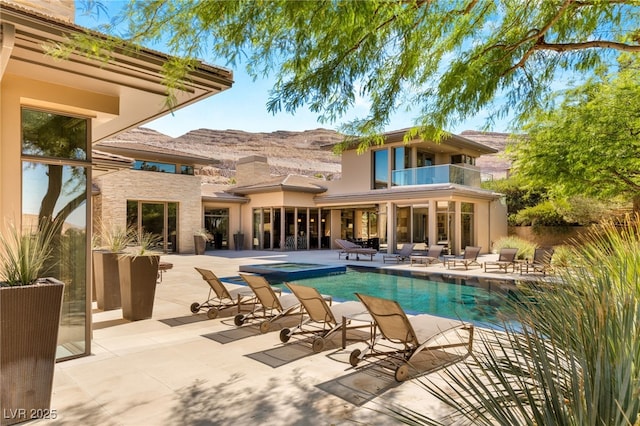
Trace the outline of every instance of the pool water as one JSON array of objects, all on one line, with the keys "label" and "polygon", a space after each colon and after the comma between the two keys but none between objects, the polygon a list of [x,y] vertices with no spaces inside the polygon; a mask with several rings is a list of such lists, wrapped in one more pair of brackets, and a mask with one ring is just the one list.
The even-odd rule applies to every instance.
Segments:
[{"label": "pool water", "polygon": [[516,291],[515,285],[509,281],[474,278],[465,278],[435,274],[427,276],[395,272],[370,268],[348,268],[346,273],[338,273],[322,277],[314,277],[294,280],[299,284],[317,288],[320,293],[330,295],[337,301],[357,300],[355,292],[396,300],[407,313],[412,314],[424,313],[471,322],[482,326],[497,327],[510,316],[509,304],[506,299]]},{"label": "pool water", "polygon": [[259,274],[267,276],[270,280],[283,281],[288,281],[320,276],[324,276],[338,272],[342,273],[346,272],[346,266],[342,265],[326,265],[310,263],[288,262],[276,262],[278,263],[247,265],[242,265],[238,268],[240,272],[247,272]]}]

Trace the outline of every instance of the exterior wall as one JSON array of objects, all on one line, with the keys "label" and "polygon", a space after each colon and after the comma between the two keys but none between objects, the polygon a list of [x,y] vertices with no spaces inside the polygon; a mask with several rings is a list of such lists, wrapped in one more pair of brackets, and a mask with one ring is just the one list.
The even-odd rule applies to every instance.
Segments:
[{"label": "exterior wall", "polygon": [[75,0],[9,0],[10,2],[35,11],[41,13],[71,22],[75,22]]},{"label": "exterior wall", "polygon": [[[203,227],[203,212],[201,196],[201,179],[196,176],[169,174],[131,170],[125,170],[97,177],[95,181],[101,192],[102,221],[116,225],[126,226],[126,200],[178,202],[178,248],[180,253],[191,253],[195,252],[193,237],[193,232]],[[94,210],[95,219],[99,219],[95,210]]]},{"label": "exterior wall", "polygon": [[21,160],[20,121],[20,90],[5,78],[1,80],[0,90],[3,96],[0,96],[0,217],[3,218],[0,228],[6,225],[6,220],[11,220],[19,224],[22,209],[21,202]]},{"label": "exterior wall", "polygon": [[284,205],[287,206],[302,207],[317,208],[313,198],[314,194],[305,193],[297,192],[285,192],[284,195]]},{"label": "exterior wall", "polygon": [[499,239],[508,235],[507,208],[506,203],[502,198],[491,202],[489,213],[490,241],[490,245],[487,246],[492,252],[493,248],[493,243]]},{"label": "exterior wall", "polygon": [[372,151],[369,150],[362,154],[357,154],[355,150],[349,150],[342,153],[342,175],[340,180],[330,185],[328,193],[333,194],[363,192],[371,190],[372,169]]}]

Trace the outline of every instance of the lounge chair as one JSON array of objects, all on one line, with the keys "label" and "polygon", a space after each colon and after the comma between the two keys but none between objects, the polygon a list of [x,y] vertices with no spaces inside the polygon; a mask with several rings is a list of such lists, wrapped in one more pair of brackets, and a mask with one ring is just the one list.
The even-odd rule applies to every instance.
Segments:
[{"label": "lounge chair", "polygon": [[484,261],[484,271],[486,272],[490,269],[497,269],[506,273],[508,272],[508,268],[511,267],[513,272],[515,272],[516,266],[516,258],[518,250],[517,248],[501,248],[499,254],[497,261]]},{"label": "lounge chair", "polygon": [[285,284],[298,299],[303,306],[305,314],[301,319],[300,324],[294,328],[290,329],[286,328],[280,331],[280,340],[284,343],[288,342],[293,335],[313,335],[312,346],[313,351],[317,353],[323,351],[325,344],[325,339],[329,338],[335,333],[339,331],[343,331],[343,343],[344,341],[344,334],[347,329],[362,328],[362,325],[350,327],[348,322],[343,321],[343,319],[353,315],[366,313],[366,309],[362,303],[354,301],[349,301],[329,306],[324,297],[314,288],[290,283]]},{"label": "lounge chair", "polygon": [[383,263],[386,263],[387,260],[391,261],[395,261],[397,263],[403,262],[410,258],[412,252],[415,244],[411,243],[405,243],[402,247],[397,253],[391,254],[387,254],[383,255]]},{"label": "lounge chair", "polygon": [[466,246],[463,256],[452,258],[448,258],[446,261],[446,265],[448,269],[461,265],[465,267],[465,270],[468,270],[469,266],[475,265],[481,267],[482,265],[476,260],[481,250],[481,247],[471,246]]},{"label": "lounge chair", "polygon": [[254,293],[259,303],[252,311],[246,314],[237,314],[234,318],[235,325],[240,326],[249,321],[258,320],[262,320],[259,328],[261,333],[267,333],[271,327],[271,323],[281,318],[291,315],[301,315],[301,305],[298,299],[292,294],[278,294],[266,279],[260,275],[240,274],[240,276],[248,285]]},{"label": "lounge chair", "polygon": [[431,245],[428,250],[426,255],[414,255],[410,256],[410,264],[412,267],[414,263],[423,264],[426,266],[432,265],[430,264],[435,263],[441,262],[440,257],[444,247],[443,245]]},{"label": "lounge chair", "polygon": [[420,359],[429,358],[429,366],[433,367],[434,360],[440,368],[459,361],[471,354],[474,328],[472,324],[440,317],[424,314],[411,317],[407,317],[404,311],[396,301],[356,293],[374,320],[376,328],[380,334],[372,337],[368,346],[364,351],[357,349],[350,354],[350,362],[355,368],[362,359],[381,356],[390,361],[395,369],[394,376],[396,380],[400,382],[408,379],[412,371],[420,371]]},{"label": "lounge chair", "polygon": [[208,284],[210,288],[207,300],[201,303],[195,302],[191,304],[190,309],[192,313],[197,313],[201,310],[206,309],[208,319],[215,319],[218,315],[220,310],[231,307],[238,307],[238,314],[242,305],[255,303],[256,299],[254,294],[251,289],[242,287],[233,289],[228,289],[211,270],[194,267]]},{"label": "lounge chair", "polygon": [[532,260],[528,262],[521,264],[521,274],[525,273],[529,274],[530,269],[532,273],[541,273],[544,275],[552,271],[551,260],[554,252],[554,248],[536,248],[534,252],[534,256]]},{"label": "lounge chair", "polygon": [[349,260],[349,254],[356,254],[356,260],[359,260],[359,255],[368,255],[373,261],[373,256],[379,252],[375,249],[371,248],[365,248],[352,242],[346,240],[340,239],[336,239],[335,242],[341,249],[338,254],[340,259],[344,253],[346,260]]}]

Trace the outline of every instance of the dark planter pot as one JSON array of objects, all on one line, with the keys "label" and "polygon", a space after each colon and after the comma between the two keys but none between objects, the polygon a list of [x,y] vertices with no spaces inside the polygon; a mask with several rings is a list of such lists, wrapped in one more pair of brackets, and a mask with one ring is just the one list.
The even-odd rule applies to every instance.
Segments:
[{"label": "dark planter pot", "polygon": [[118,259],[119,254],[108,251],[99,251],[93,251],[93,268],[97,307],[104,311],[117,309],[121,307],[121,298],[119,274]]},{"label": "dark planter pot", "polygon": [[203,237],[199,235],[194,235],[194,239],[195,253],[197,255],[203,255],[205,254],[206,246],[206,239]]},{"label": "dark planter pot", "polygon": [[244,248],[244,234],[235,234],[233,235],[234,241],[235,250],[243,250]]},{"label": "dark planter pot", "polygon": [[120,256],[118,261],[123,318],[132,321],[152,318],[153,307],[158,273],[159,261],[160,257],[156,255],[144,256]]},{"label": "dark planter pot", "polygon": [[9,425],[31,420],[37,417],[50,417],[50,408],[57,342],[63,295],[64,284],[52,278],[41,279],[37,285],[10,287],[0,287],[0,355],[1,405],[2,409],[0,425]]},{"label": "dark planter pot", "polygon": [[215,233],[214,236],[214,248],[217,249],[222,249],[223,241],[223,234],[221,233]]}]

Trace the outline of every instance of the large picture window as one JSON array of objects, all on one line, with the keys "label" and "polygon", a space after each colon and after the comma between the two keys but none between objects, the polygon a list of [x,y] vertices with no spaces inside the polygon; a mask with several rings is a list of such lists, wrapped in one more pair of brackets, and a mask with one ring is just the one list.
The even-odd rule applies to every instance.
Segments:
[{"label": "large picture window", "polygon": [[89,316],[90,303],[87,290],[89,239],[87,228],[90,167],[88,118],[69,116],[45,111],[23,108],[21,112],[22,150],[22,227],[27,231],[43,228],[54,222],[59,225],[47,274],[64,282],[65,286],[59,336],[58,359],[65,359],[90,353]]}]

